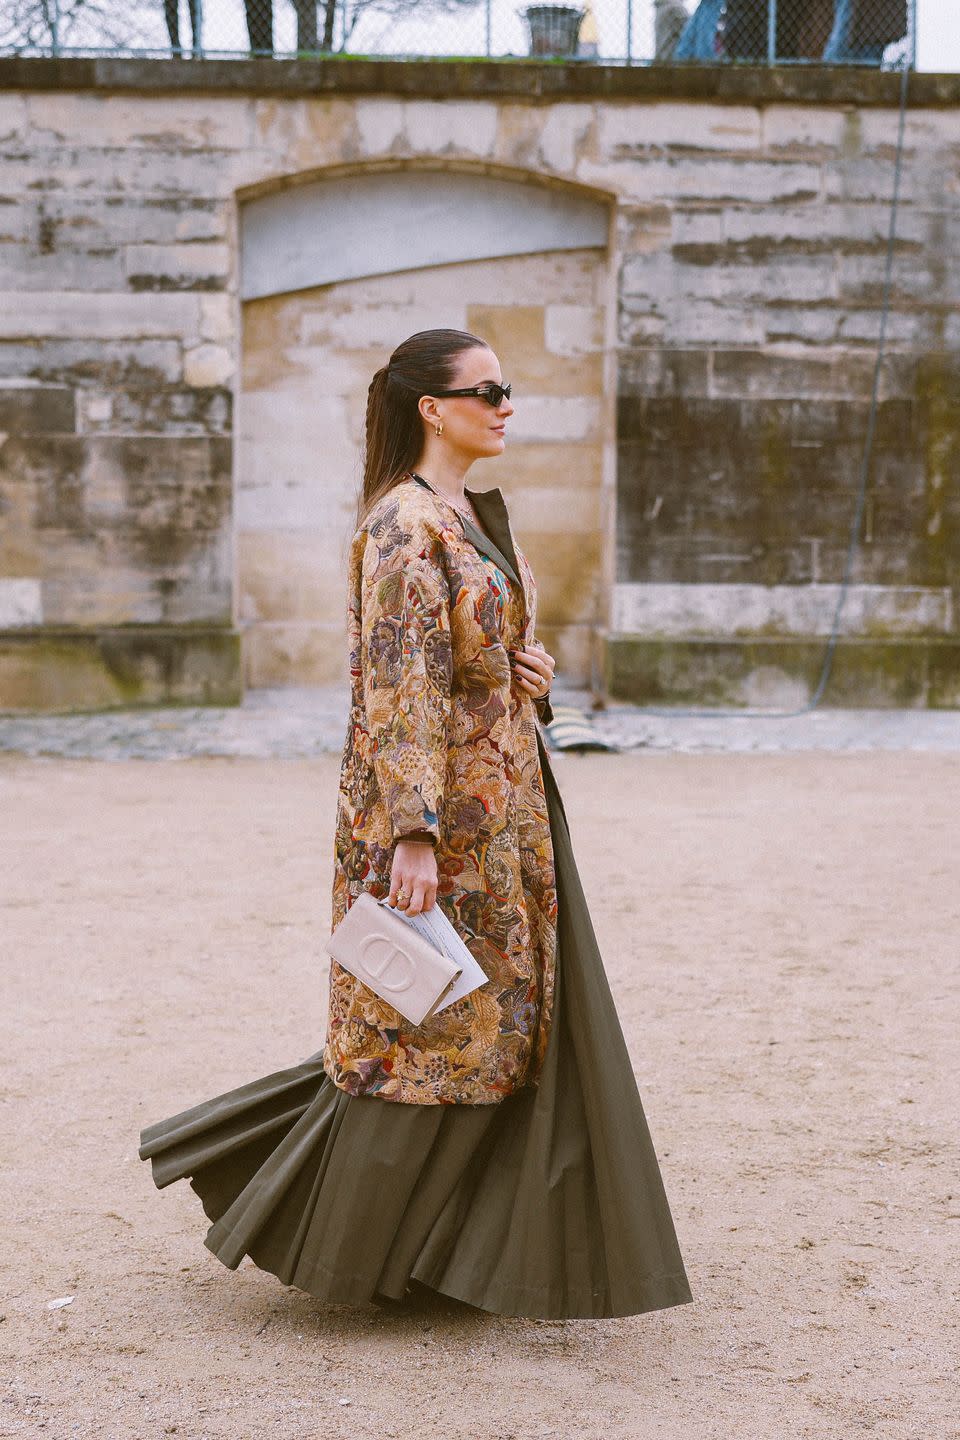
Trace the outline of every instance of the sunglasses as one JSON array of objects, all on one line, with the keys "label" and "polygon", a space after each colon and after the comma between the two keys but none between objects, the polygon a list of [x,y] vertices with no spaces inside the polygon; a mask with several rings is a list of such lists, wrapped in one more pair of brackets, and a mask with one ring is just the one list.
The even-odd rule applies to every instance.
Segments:
[{"label": "sunglasses", "polygon": [[503,385],[489,382],[485,384],[469,388],[441,390],[432,393],[438,397],[467,396],[474,396],[485,399],[491,406],[496,407],[500,405],[503,398],[510,398],[511,384]]}]

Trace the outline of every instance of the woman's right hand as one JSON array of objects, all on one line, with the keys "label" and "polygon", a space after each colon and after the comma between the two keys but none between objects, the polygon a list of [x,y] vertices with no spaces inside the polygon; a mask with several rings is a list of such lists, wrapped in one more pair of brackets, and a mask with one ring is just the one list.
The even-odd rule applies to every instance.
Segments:
[{"label": "woman's right hand", "polygon": [[[428,841],[401,840],[396,841],[393,856],[389,897],[390,906],[403,909],[406,914],[417,914],[431,909],[435,903],[438,885],[438,871],[434,845]],[[401,889],[405,892],[402,902],[397,898]]]}]

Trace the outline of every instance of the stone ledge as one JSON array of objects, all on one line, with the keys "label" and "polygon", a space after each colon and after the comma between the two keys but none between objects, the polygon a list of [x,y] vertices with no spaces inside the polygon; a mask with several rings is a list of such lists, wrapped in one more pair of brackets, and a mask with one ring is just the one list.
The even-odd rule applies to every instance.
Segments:
[{"label": "stone ledge", "polygon": [[[826,652],[826,639],[752,637],[733,640],[651,639],[640,636],[612,635],[606,640],[605,677],[609,697],[639,705],[774,707],[802,706],[812,698]],[[960,638],[911,637],[902,639],[839,639],[834,654],[831,674],[822,703],[827,707],[886,709],[960,709]]]},{"label": "stone ledge", "polygon": [[[522,56],[515,59],[391,59],[336,57],[315,60],[223,59],[203,60],[128,58],[0,56],[0,90],[130,92],[287,96],[380,95],[462,99],[510,97],[536,102],[572,99],[665,100],[745,104],[791,103],[895,108],[899,102],[900,74],[856,66],[648,65],[605,64],[588,61],[536,61]],[[909,84],[910,107],[952,107],[960,104],[960,74],[912,73]]]},{"label": "stone ledge", "polygon": [[0,630],[0,714],[60,714],[162,705],[237,705],[242,699],[240,632],[224,628],[129,626],[79,630],[66,629]]}]

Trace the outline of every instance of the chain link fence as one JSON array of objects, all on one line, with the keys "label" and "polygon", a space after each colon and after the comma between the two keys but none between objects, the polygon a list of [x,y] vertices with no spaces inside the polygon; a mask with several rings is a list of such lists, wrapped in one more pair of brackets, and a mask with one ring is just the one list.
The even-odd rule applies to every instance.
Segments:
[{"label": "chain link fence", "polygon": [[822,63],[894,67],[915,62],[915,0],[673,0],[585,0],[581,5],[517,4],[515,0],[0,0],[0,53],[30,55],[120,55],[208,57],[352,55],[382,57],[559,58],[610,63]]}]

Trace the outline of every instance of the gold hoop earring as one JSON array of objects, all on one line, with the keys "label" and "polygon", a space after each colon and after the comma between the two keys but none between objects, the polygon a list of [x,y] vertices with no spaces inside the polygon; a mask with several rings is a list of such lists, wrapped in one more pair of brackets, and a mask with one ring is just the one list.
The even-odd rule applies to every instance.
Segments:
[{"label": "gold hoop earring", "polygon": [[438,437],[443,433],[443,427],[442,422],[436,425],[435,429],[435,433]]}]

